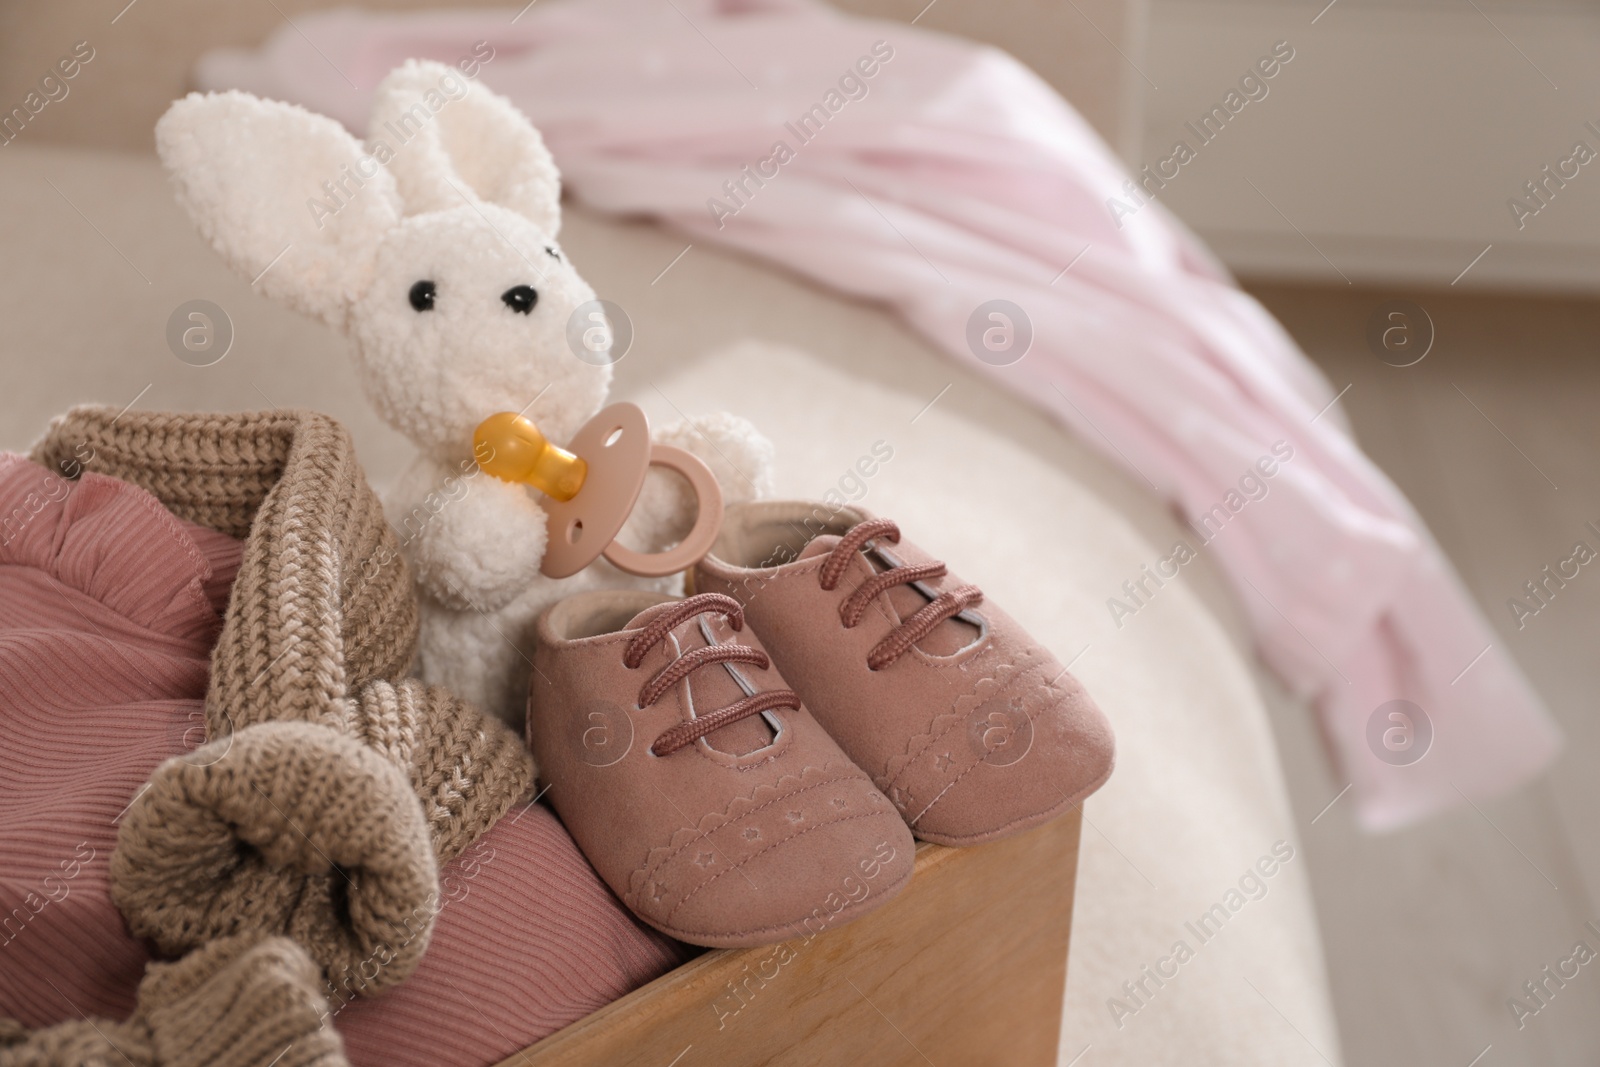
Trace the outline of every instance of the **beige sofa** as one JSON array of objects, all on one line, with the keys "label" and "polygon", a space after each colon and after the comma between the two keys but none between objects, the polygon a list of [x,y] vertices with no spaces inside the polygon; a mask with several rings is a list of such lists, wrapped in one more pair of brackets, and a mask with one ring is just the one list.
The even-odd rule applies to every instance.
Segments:
[{"label": "beige sofa", "polygon": [[[1039,414],[938,354],[881,310],[850,302],[735,255],[695,245],[656,285],[651,281],[689,242],[654,224],[606,219],[571,204],[562,242],[599,292],[629,309],[638,341],[618,367],[616,395],[641,402],[656,419],[725,408],[749,416],[778,443],[778,492],[814,498],[829,490],[876,440],[888,441],[895,454],[866,485],[865,505],[898,519],[1049,643],[1096,695],[1119,731],[1119,770],[1087,807],[1059,1062],[1092,1067],[1117,1064],[1268,1065],[1341,1061],[1306,870],[1248,641],[1217,574],[1201,569],[1119,630],[1106,615],[1105,598],[1176,537],[1176,522],[1157,499]],[[0,246],[6,253],[0,296],[5,390],[0,390],[0,447],[23,448],[52,413],[80,400],[155,408],[314,407],[350,424],[365,466],[379,483],[397,473],[410,447],[365,407],[341,338],[258,297],[205,248],[175,206],[150,149],[150,126],[204,46],[251,43],[308,4],[216,5],[190,0],[139,0],[123,13],[74,0],[44,10],[12,6],[0,15],[0,100],[12,98],[75,40],[92,40],[98,59],[70,96],[0,153]],[[1101,33],[1126,43],[1138,24],[1137,10],[1111,0],[1058,5],[1016,0],[981,8],[941,0],[920,21],[1004,39],[1056,81],[1113,139],[1130,120],[1121,61]],[[194,297],[219,303],[235,325],[233,348],[218,364],[198,368],[175,359],[164,338],[168,313]],[[1276,848],[1275,872],[1208,938],[1190,928]],[[872,3],[909,20],[923,5]]]}]

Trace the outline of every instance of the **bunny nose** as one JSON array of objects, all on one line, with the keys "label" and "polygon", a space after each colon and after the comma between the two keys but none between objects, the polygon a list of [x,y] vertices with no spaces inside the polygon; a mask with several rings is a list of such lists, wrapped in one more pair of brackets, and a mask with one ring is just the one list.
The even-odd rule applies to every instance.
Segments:
[{"label": "bunny nose", "polygon": [[538,296],[537,291],[528,285],[519,285],[507,290],[501,298],[506,305],[516,312],[523,314],[530,314],[537,302]]}]

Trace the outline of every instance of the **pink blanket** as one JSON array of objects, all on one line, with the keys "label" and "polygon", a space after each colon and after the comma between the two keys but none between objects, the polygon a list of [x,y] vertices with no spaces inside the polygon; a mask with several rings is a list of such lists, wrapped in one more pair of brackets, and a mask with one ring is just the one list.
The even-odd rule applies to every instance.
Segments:
[{"label": "pink blanket", "polygon": [[[526,8],[394,16],[342,11],[298,18],[255,53],[213,52],[199,67],[204,88],[240,88],[305,104],[361,129],[375,83],[408,56],[462,61],[488,85],[512,98],[542,130],[574,192],[598,210],[658,217],[698,242],[717,242],[765,258],[850,295],[885,302],[938,347],[1049,411],[1175,504],[1195,529],[1188,547],[1213,553],[1233,580],[1266,661],[1299,693],[1316,699],[1335,759],[1369,828],[1392,828],[1469,797],[1494,796],[1544,768],[1560,746],[1559,733],[1406,500],[1352,441],[1326,384],[1280,327],[1158,203],[1113,222],[1107,199],[1124,196],[1125,171],[1086,123],[1038,78],[1003,53],[906,25],[844,17],[810,0],[546,0]],[[997,297],[1022,308],[1032,328],[1031,350],[1014,363],[984,345],[1005,346],[1010,322],[974,310]],[[1158,586],[1141,574],[1133,589],[1107,586],[1109,622],[1120,628]],[[1184,562],[1163,550],[1168,580]],[[1388,706],[1403,697],[1422,712]]]}]

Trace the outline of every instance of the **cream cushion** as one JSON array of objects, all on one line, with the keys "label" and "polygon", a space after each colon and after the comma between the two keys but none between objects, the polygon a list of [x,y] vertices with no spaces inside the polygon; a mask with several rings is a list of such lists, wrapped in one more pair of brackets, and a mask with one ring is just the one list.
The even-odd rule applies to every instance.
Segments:
[{"label": "cream cushion", "polygon": [[[848,302],[741,257],[692,246],[652,224],[601,219],[569,203],[562,243],[601,296],[626,308],[636,330],[633,348],[617,367],[615,396],[639,401],[656,420],[727,409],[749,417],[777,443],[780,495],[857,494],[870,510],[894,517],[1068,661],[1116,725],[1119,769],[1088,804],[1062,1038],[1062,1064],[1083,1053],[1082,1065],[1275,1065],[1340,1059],[1300,832],[1293,823],[1259,681],[1231,601],[1203,559],[1118,628],[1104,602],[1171,548],[1179,528],[1158,500],[1040,415],[937,353],[879,309]],[[10,145],[0,187],[14,210],[0,215],[0,240],[14,264],[0,298],[7,352],[0,401],[0,448],[23,449],[57,410],[84,401],[167,409],[317,408],[348,424],[373,481],[392,479],[408,459],[409,444],[365,407],[343,339],[255,294],[203,245],[176,207],[154,158],[18,145]],[[228,356],[206,368],[179,361],[166,343],[167,318],[179,304],[198,297],[223,307],[235,332]],[[855,465],[881,440],[894,454],[865,479]],[[1189,928],[1208,912],[1222,929],[1204,940]],[[1191,954],[1180,963],[1172,951],[1181,939]]]}]

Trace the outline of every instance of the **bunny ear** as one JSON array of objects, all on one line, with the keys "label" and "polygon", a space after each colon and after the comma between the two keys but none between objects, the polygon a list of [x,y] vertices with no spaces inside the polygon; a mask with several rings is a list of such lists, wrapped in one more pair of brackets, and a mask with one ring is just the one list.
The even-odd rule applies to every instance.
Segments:
[{"label": "bunny ear", "polygon": [[525,216],[553,238],[560,226],[560,174],[539,133],[509,101],[483,87],[474,85],[459,71],[442,63],[412,60],[390,73],[378,87],[368,131],[368,149],[394,173],[407,214],[444,210],[472,200],[497,204]]},{"label": "bunny ear", "polygon": [[295,106],[234,92],[191,95],[174,103],[156,125],[157,150],[175,185],[179,202],[214,249],[262,292],[342,329],[349,304],[367,287],[380,237],[400,222],[400,206],[393,179],[336,121]]}]

